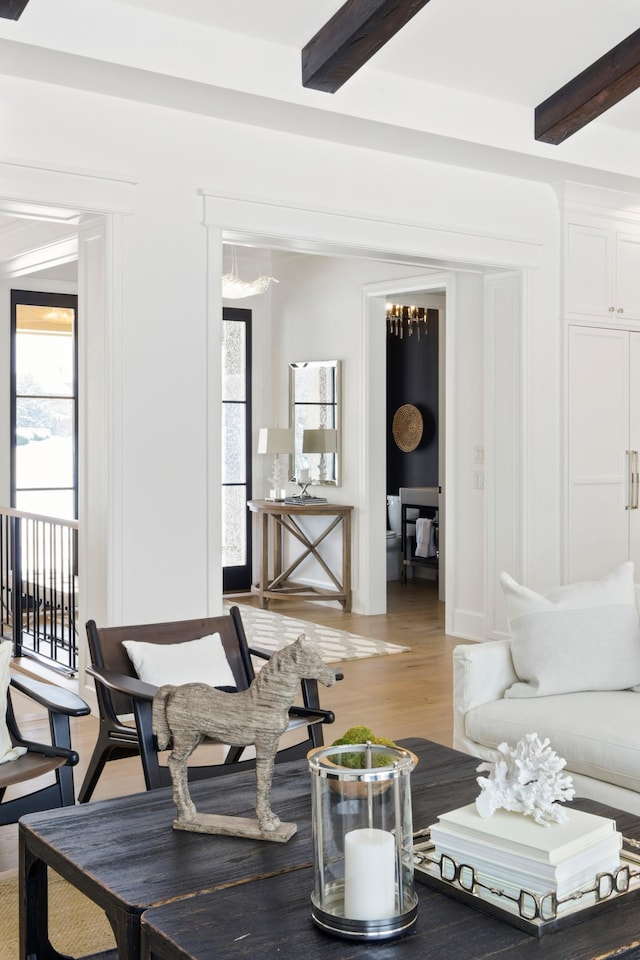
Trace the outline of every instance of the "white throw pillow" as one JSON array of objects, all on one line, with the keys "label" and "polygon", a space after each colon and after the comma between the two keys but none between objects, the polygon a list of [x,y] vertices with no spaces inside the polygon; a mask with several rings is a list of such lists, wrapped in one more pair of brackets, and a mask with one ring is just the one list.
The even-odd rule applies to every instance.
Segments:
[{"label": "white throw pillow", "polygon": [[27,750],[23,747],[13,747],[6,723],[6,718],[8,694],[8,689],[10,678],[10,663],[12,655],[12,642],[5,641],[0,643],[0,763],[11,761],[25,754]]},{"label": "white throw pillow", "polygon": [[626,689],[640,682],[640,628],[635,602],[632,562],[626,562],[602,580],[571,584],[540,594],[516,583],[506,572],[500,576],[512,638],[512,653],[515,670],[519,680],[504,692],[507,698],[534,697],[585,691]]},{"label": "white throw pillow", "polygon": [[237,685],[226,656],[220,635],[216,633],[201,638],[174,644],[151,643],[139,641],[123,641],[123,644],[139,678],[151,684],[158,686],[169,684],[178,686],[189,683],[204,683],[216,687]]}]

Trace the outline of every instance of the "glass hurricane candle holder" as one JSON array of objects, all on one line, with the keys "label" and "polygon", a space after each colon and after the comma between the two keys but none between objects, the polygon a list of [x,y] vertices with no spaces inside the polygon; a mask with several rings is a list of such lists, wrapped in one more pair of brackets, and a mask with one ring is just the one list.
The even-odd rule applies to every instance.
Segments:
[{"label": "glass hurricane candle holder", "polygon": [[312,895],[312,919],[320,929],[345,938],[360,940],[383,940],[401,936],[411,928],[417,918],[417,899],[414,883],[410,774],[417,761],[416,755],[402,748],[368,743],[322,747],[310,752],[308,758],[311,776],[312,816],[314,847],[314,889]]}]

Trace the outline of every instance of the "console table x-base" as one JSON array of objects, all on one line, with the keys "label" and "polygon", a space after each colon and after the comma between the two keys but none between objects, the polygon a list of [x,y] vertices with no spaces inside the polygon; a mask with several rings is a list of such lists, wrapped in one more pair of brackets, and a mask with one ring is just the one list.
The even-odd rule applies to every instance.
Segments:
[{"label": "console table x-base", "polygon": [[[252,585],[251,592],[259,597],[261,608],[266,609],[269,601],[273,598],[333,601],[339,601],[346,611],[351,611],[351,524],[352,506],[328,503],[292,504],[261,500],[250,500],[247,505],[257,521],[255,525],[259,547],[259,582]],[[330,581],[326,588],[294,580],[293,575],[307,558],[313,558]],[[342,533],[341,570],[337,571],[329,562],[320,550],[321,545],[327,546],[328,537],[337,529]],[[327,524],[317,533],[311,533],[304,521],[310,518],[326,518]],[[303,549],[285,565],[286,540]]]}]

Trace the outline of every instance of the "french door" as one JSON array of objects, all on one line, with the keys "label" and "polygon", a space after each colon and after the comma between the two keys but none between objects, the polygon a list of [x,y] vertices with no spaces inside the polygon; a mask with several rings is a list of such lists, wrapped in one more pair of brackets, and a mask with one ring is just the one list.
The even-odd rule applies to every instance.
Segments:
[{"label": "french door", "polygon": [[11,505],[17,509],[64,519],[77,519],[77,418],[78,404],[77,381],[77,296],[16,290],[11,290]]},{"label": "french door", "polygon": [[249,589],[251,582],[251,526],[247,502],[251,497],[251,310],[225,307],[223,312],[222,379],[222,542],[223,590],[227,592]]}]

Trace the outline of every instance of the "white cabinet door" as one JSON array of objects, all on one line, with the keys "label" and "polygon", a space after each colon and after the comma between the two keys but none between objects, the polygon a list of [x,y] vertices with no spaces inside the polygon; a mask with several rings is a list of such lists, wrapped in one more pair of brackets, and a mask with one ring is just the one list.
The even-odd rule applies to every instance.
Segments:
[{"label": "white cabinet door", "polygon": [[[640,333],[629,333],[629,349],[630,429],[630,449],[635,452],[636,459],[640,461]],[[640,477],[636,477],[636,489],[631,491],[628,513],[629,517],[629,537],[630,541],[629,556],[635,563],[635,580],[640,584]]]},{"label": "white cabinet door", "polygon": [[566,263],[565,290],[566,310],[568,315],[610,317],[615,316],[613,283],[614,279],[613,268],[615,252],[615,234],[613,230],[570,222],[567,227],[565,253]]},{"label": "white cabinet door", "polygon": [[599,578],[629,557],[628,463],[630,413],[629,396],[629,348],[631,334],[621,330],[569,326],[567,379],[568,479],[567,512],[567,582]]},{"label": "white cabinet door", "polygon": [[571,317],[598,317],[615,322],[640,319],[640,232],[617,228],[614,224],[610,227],[579,223],[567,223],[565,248],[565,302],[566,314]]},{"label": "white cabinet door", "polygon": [[616,316],[625,319],[640,319],[640,236],[636,234],[619,232],[616,236],[616,294],[615,298]]}]

